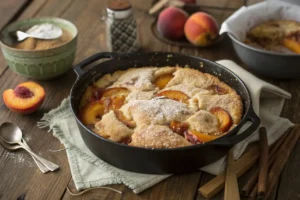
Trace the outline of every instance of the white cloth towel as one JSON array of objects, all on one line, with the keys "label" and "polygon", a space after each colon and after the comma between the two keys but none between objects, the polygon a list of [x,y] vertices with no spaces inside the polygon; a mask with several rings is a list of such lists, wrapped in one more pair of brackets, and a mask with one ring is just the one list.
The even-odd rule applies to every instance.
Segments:
[{"label": "white cloth towel", "polygon": [[[116,168],[106,163],[91,153],[82,140],[80,133],[70,109],[69,104],[69,99],[65,99],[59,107],[46,114],[38,124],[39,127],[49,127],[55,137],[56,137],[65,145],[71,171],[75,185],[78,190],[94,187],[112,184],[118,184],[122,183],[132,189],[134,193],[139,193],[148,188],[165,179],[171,175],[154,175],[133,173]],[[228,60],[223,60],[218,62],[238,75],[246,84],[252,96],[253,103],[255,112],[260,116],[263,125],[267,128],[269,141],[270,145],[279,138],[285,130],[293,125],[289,120],[279,117],[285,99],[290,98],[290,94],[277,87],[263,81],[257,78],[237,65],[233,62]],[[224,170],[225,157],[214,163],[201,169],[202,170],[212,174],[218,174]],[[253,135],[235,146],[235,158],[239,157],[249,143],[258,139],[257,133]]]}]

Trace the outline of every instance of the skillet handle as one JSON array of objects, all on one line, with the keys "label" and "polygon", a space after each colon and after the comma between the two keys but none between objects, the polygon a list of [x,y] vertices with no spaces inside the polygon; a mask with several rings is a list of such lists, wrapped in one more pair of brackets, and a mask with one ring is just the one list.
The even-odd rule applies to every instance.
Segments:
[{"label": "skillet handle", "polygon": [[74,70],[79,78],[81,76],[86,72],[82,69],[88,65],[92,64],[94,62],[98,61],[99,59],[108,58],[113,59],[117,58],[119,54],[110,52],[103,52],[95,54],[94,55],[82,61],[74,67]]},{"label": "skillet handle", "polygon": [[251,121],[252,123],[248,128],[241,133],[237,135],[232,135],[234,136],[219,138],[221,139],[213,141],[209,144],[212,144],[224,146],[231,146],[236,144],[245,139],[255,132],[255,130],[259,127],[260,123],[260,118],[257,116],[252,107],[250,107],[249,112],[248,119],[241,125],[244,125],[247,121]]}]

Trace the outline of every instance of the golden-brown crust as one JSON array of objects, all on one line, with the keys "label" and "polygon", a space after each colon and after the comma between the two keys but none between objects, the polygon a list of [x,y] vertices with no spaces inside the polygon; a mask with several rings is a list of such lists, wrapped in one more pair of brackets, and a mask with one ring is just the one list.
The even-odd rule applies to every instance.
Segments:
[{"label": "golden-brown crust", "polygon": [[124,87],[129,89],[130,90],[148,91],[156,89],[155,88],[155,87],[152,83],[154,71],[158,68],[152,67],[144,67],[142,68],[131,68],[125,71],[110,87]]},{"label": "golden-brown crust", "polygon": [[[112,75],[106,75],[101,79],[97,81],[94,85],[110,88],[109,91],[119,91],[118,88],[127,88],[129,92],[125,94],[121,93],[113,92],[114,95],[122,94],[126,96],[125,102],[120,109],[116,108],[103,115],[101,121],[95,125],[96,131],[100,136],[104,137],[116,142],[131,141],[128,145],[149,148],[173,148],[192,145],[184,136],[184,134],[177,134],[169,128],[171,122],[177,121],[188,124],[188,129],[210,135],[215,135],[224,134],[220,130],[220,119],[210,112],[211,107],[220,107],[226,111],[232,119],[233,123],[229,130],[238,124],[243,114],[243,105],[240,97],[233,89],[213,75],[204,73],[194,69],[189,68],[167,67],[162,68],[151,67],[135,68],[116,72]],[[156,78],[171,73],[175,75],[162,90],[153,84]],[[172,91],[172,95],[166,95],[160,96],[167,91]],[[181,101],[182,94],[185,94],[185,99]],[[123,115],[115,116],[116,112]]]},{"label": "golden-brown crust", "polygon": [[191,115],[191,111],[189,110],[188,106],[183,103],[169,99],[159,98],[148,100],[138,100],[129,102],[120,109],[128,119],[131,119],[135,121],[137,125],[148,124],[158,124],[162,125],[169,124],[173,120],[179,121],[183,121],[188,118],[189,115]]},{"label": "golden-brown crust", "polygon": [[233,121],[234,124],[238,124],[240,122],[243,112],[243,105],[240,96],[235,93],[229,93],[231,94],[219,95],[197,95],[193,98],[198,100],[197,101],[199,109],[205,110],[209,110],[213,107],[220,107],[227,111],[230,115],[232,117]]},{"label": "golden-brown crust", "polygon": [[204,110],[200,110],[185,121],[189,124],[189,128],[192,130],[195,130],[199,132],[206,133],[217,133],[218,131],[219,123],[217,119],[214,115],[209,112]]},{"label": "golden-brown crust", "polygon": [[165,66],[167,67],[159,68],[154,72],[154,79],[160,76],[167,74],[172,74],[179,68],[177,67]]},{"label": "golden-brown crust", "polygon": [[175,133],[169,128],[166,126],[158,125],[150,124],[152,125],[147,125],[143,124],[136,129],[133,134],[131,143],[128,145],[147,148],[173,148],[187,146],[191,145],[188,141],[179,135]]},{"label": "golden-brown crust", "polygon": [[213,80],[208,77],[203,73],[197,70],[190,68],[179,68],[174,74],[174,78],[168,83],[167,87],[168,87],[180,84],[184,84],[192,86],[199,88],[203,88],[204,89],[208,87],[209,85],[213,84]]},{"label": "golden-brown crust", "polygon": [[96,132],[98,134],[103,137],[111,140],[117,142],[121,142],[132,135],[133,134],[133,130],[129,128],[123,123],[118,120],[114,112],[112,111],[110,111],[110,112],[103,116],[102,120],[95,124]]}]

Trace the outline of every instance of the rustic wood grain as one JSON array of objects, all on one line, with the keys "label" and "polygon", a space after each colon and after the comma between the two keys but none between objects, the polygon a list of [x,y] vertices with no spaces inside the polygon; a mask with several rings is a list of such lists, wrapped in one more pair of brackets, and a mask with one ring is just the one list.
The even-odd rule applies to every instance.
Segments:
[{"label": "rustic wood grain", "polygon": [[282,199],[289,200],[300,199],[299,187],[300,181],[299,160],[300,146],[300,142],[298,141],[294,149],[293,153],[290,157],[288,162],[285,167],[282,173],[277,194],[277,198],[278,200]]},{"label": "rustic wood grain", "polygon": [[0,28],[4,27],[7,23],[12,21],[13,20],[25,9],[28,4],[30,0],[11,0],[7,1],[0,1]]},{"label": "rustic wood grain", "polygon": [[213,7],[222,8],[228,8],[237,9],[242,6],[243,6],[245,1],[243,0],[224,0],[220,1],[216,0],[198,0],[196,1],[198,5],[203,6]]},{"label": "rustic wood grain", "polygon": [[[7,1],[0,1],[0,29],[1,29],[6,25],[18,18],[21,13],[26,9],[30,2],[30,0],[11,0]],[[6,70],[6,65],[0,65],[0,76],[1,78],[1,74]],[[2,55],[2,53],[0,53],[0,63],[3,63],[4,59],[4,58]]]},{"label": "rustic wood grain", "polygon": [[[0,158],[0,163],[7,163],[1,166],[0,178],[2,183],[6,183],[0,185],[0,191],[3,199],[15,199],[22,194],[26,193],[26,199],[59,199],[64,191],[67,184],[71,176],[68,165],[66,156],[64,152],[54,153],[49,153],[48,148],[55,149],[60,148],[60,142],[45,130],[38,129],[36,126],[36,122],[40,120],[44,113],[57,106],[62,99],[68,95],[70,87],[74,79],[74,73],[68,73],[64,77],[57,78],[54,84],[50,82],[40,82],[45,88],[47,95],[44,104],[38,112],[28,116],[22,116],[8,110],[4,105],[2,97],[0,101],[0,110],[1,114],[0,123],[7,121],[11,121],[19,125],[24,131],[24,136],[34,151],[60,165],[61,169],[54,173],[42,174],[36,167],[33,161],[25,151],[13,152],[4,151]],[[6,70],[0,80],[1,87],[0,91],[1,95],[5,89],[14,87],[21,82],[29,80],[27,79],[15,74],[10,70]],[[55,8],[55,6],[50,10],[42,6],[36,16],[43,16],[44,14],[50,16],[59,16],[60,9]],[[48,6],[52,4],[56,5],[61,1],[55,0],[47,2]],[[60,88],[56,86],[60,84]]]},{"label": "rustic wood grain", "polygon": [[[65,193],[62,199],[63,200],[77,200],[92,199],[111,200],[121,200],[123,197],[125,189],[126,190],[124,185],[116,185],[112,186],[108,186],[123,192],[122,194],[117,193],[110,191],[102,189],[98,189],[90,191],[82,195],[78,196],[72,196],[67,190]],[[68,186],[71,192],[76,194],[78,192],[75,187],[74,183],[71,179]]]},{"label": "rustic wood grain", "polygon": [[247,0],[247,4],[248,6],[251,5],[261,2],[261,0]]}]

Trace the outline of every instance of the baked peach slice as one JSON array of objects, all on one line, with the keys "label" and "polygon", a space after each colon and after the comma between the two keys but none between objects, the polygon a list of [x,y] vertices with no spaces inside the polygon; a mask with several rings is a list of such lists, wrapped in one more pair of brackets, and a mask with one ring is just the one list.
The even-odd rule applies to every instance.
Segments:
[{"label": "baked peach slice", "polygon": [[203,142],[199,140],[199,138],[195,135],[193,134],[189,131],[185,131],[184,134],[185,139],[189,141],[190,143],[195,144],[202,144]]},{"label": "baked peach slice", "polygon": [[117,96],[113,97],[105,97],[101,99],[102,104],[103,102],[104,108],[104,113],[108,113],[111,110],[116,110],[120,109],[123,105],[126,97],[124,96]]},{"label": "baked peach slice", "polygon": [[224,88],[220,86],[216,85],[212,85],[210,86],[206,89],[211,90],[216,94],[223,95],[223,94],[227,94],[228,93],[227,89]]},{"label": "baked peach slice", "polygon": [[216,139],[220,136],[215,136],[202,133],[198,131],[193,130],[189,130],[188,133],[193,135],[197,137],[198,138],[200,142],[205,143]]},{"label": "baked peach slice", "polygon": [[128,127],[130,128],[134,128],[136,127],[136,123],[135,122],[130,120],[126,118],[122,112],[118,110],[114,110],[115,115],[119,121],[120,121]]},{"label": "baked peach slice", "polygon": [[188,129],[188,124],[184,122],[181,122],[173,120],[170,124],[169,127],[174,132],[180,135],[184,136],[184,132]]},{"label": "baked peach slice", "polygon": [[296,32],[295,32],[291,34],[284,38],[283,43],[284,46],[295,53],[300,54],[300,32],[298,31]]},{"label": "baked peach slice", "polygon": [[218,107],[214,107],[210,109],[210,112],[217,117],[217,118],[219,122],[219,127],[220,131],[224,133],[225,132],[229,130],[229,129],[232,125],[232,119],[228,112],[223,109],[224,108]]},{"label": "baked peach slice", "polygon": [[[285,38],[283,41],[283,45],[287,48],[295,53],[300,54],[300,41],[298,41],[292,38]],[[299,37],[300,39],[300,35],[299,33]]]},{"label": "baked peach slice", "polygon": [[165,74],[160,76],[159,76],[154,80],[153,84],[160,89],[162,89],[166,87],[166,86],[169,82],[174,76],[173,74]]},{"label": "baked peach slice", "polygon": [[101,99],[101,98],[103,94],[104,90],[103,88],[99,88],[95,86],[91,85],[93,86],[89,86],[84,93],[81,99],[80,103],[79,108],[81,108],[88,104],[88,103],[96,101]]},{"label": "baked peach slice", "polygon": [[102,101],[97,101],[95,102],[94,102],[87,104],[84,108],[79,111],[79,117],[83,123],[84,124],[86,125],[95,124],[99,121],[104,114],[105,107],[104,106]]},{"label": "baked peach slice", "polygon": [[38,84],[34,82],[25,82],[18,85],[13,89],[8,89],[4,91],[3,95],[3,99],[6,106],[11,110],[21,114],[29,114],[35,111],[39,108],[43,101],[45,96],[45,91],[43,87]]},{"label": "baked peach slice", "polygon": [[127,88],[121,87],[117,87],[115,88],[109,88],[104,91],[102,95],[102,97],[110,97],[123,96],[127,97],[130,92]]},{"label": "baked peach slice", "polygon": [[172,90],[165,90],[167,91],[163,91],[157,94],[157,96],[163,96],[173,100],[178,101],[184,103],[186,103],[187,105],[189,97],[187,95],[180,91]]}]

